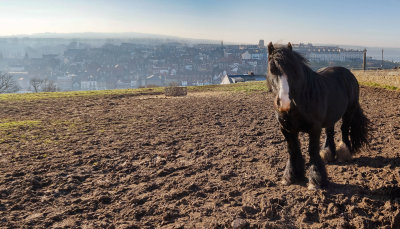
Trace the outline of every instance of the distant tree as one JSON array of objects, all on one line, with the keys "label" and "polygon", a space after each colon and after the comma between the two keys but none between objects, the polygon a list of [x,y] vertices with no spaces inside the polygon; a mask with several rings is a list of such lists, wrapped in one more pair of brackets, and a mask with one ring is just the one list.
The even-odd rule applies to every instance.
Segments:
[{"label": "distant tree", "polygon": [[42,87],[43,83],[44,80],[37,78],[33,78],[30,80],[30,84],[33,90],[33,92],[38,93],[36,92],[40,92]]},{"label": "distant tree", "polygon": [[57,91],[57,87],[53,80],[34,78],[32,80],[31,78],[30,84],[32,88],[35,93],[40,92],[53,92]]},{"label": "distant tree", "polygon": [[17,92],[19,89],[19,87],[17,83],[12,77],[12,76],[6,73],[0,73],[0,93],[10,93]]},{"label": "distant tree", "polygon": [[42,91],[45,92],[53,92],[57,91],[57,87],[55,83],[54,82],[54,81],[49,80],[45,79],[47,80],[43,80],[42,87]]}]

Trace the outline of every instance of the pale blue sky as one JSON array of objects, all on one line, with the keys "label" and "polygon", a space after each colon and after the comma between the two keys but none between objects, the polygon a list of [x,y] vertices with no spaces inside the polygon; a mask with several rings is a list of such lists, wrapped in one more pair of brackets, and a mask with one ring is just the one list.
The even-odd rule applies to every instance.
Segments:
[{"label": "pale blue sky", "polygon": [[62,33],[83,32],[135,32],[170,35],[175,36],[229,41],[239,43],[256,43],[260,39],[277,42],[305,42],[388,47],[400,47],[400,1],[396,0],[375,1],[369,0],[337,0],[333,1],[313,0],[304,1],[286,0],[248,0],[244,1],[226,0],[0,0],[0,36],[5,35],[26,34],[50,32]]}]

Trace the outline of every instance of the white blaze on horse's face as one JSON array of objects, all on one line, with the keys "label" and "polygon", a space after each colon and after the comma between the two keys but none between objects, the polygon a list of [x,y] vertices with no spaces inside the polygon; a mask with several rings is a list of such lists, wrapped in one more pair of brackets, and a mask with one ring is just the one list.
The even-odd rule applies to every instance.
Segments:
[{"label": "white blaze on horse's face", "polygon": [[278,106],[279,111],[284,112],[289,110],[290,108],[289,90],[289,86],[287,76],[285,75],[281,75],[279,78],[279,108]]}]

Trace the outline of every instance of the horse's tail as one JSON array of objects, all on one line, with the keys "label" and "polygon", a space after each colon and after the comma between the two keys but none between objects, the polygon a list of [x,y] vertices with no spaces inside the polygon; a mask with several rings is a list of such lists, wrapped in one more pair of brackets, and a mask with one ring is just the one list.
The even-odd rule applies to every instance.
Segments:
[{"label": "horse's tail", "polygon": [[354,153],[358,152],[362,147],[367,146],[368,146],[369,140],[369,135],[370,123],[369,119],[365,116],[361,107],[360,106],[359,102],[357,102],[350,125],[350,132],[351,148],[351,152]]}]

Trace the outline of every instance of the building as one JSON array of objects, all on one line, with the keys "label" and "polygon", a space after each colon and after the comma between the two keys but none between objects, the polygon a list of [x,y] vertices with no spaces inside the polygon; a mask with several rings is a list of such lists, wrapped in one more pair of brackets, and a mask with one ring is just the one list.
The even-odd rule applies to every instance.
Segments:
[{"label": "building", "polygon": [[60,76],[56,78],[56,84],[58,89],[62,91],[69,91],[73,89],[73,79],[71,75],[66,75],[68,76]]},{"label": "building", "polygon": [[260,48],[265,48],[264,40],[259,40],[259,43],[258,48],[259,48],[262,49]]},{"label": "building", "polygon": [[140,85],[143,86],[149,87],[158,86],[166,86],[165,83],[165,77],[160,75],[151,75],[145,78],[145,85]]},{"label": "building", "polygon": [[80,82],[81,90],[99,90],[98,85],[98,83],[99,82],[91,80],[93,81],[82,81]]},{"label": "building", "polygon": [[294,45],[293,49],[303,55],[307,59],[311,62],[317,62],[315,63],[326,62],[352,62],[359,61],[363,59],[363,50],[344,49],[337,46],[314,46],[311,44],[305,44],[301,43],[297,45]]},{"label": "building", "polygon": [[266,75],[255,75],[255,74],[251,72],[252,73],[240,75],[230,75],[226,74],[222,79],[221,84],[229,84],[242,82],[255,81],[261,81],[266,80]]}]

